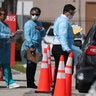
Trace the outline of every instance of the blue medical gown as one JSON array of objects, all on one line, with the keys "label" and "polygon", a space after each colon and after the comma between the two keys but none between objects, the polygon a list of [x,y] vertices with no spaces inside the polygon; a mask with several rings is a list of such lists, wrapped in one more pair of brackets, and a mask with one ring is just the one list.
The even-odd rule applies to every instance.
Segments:
[{"label": "blue medical gown", "polygon": [[65,15],[61,14],[56,20],[54,23],[54,34],[55,36],[59,41],[62,47],[62,50],[65,51],[70,52],[71,50],[74,54],[74,64],[75,66],[78,62],[78,57],[82,52],[82,50],[76,46],[72,44],[74,44],[74,36],[72,26],[69,20]]},{"label": "blue medical gown", "polygon": [[[21,57],[23,60],[22,59],[22,63],[24,63],[23,59],[24,60],[24,54],[25,50],[26,50],[32,46],[34,46],[36,51],[40,53],[41,54],[40,61],[42,58],[42,49],[41,45],[42,37],[44,37],[46,35],[45,28],[43,27],[41,22],[37,21],[28,20],[24,25],[24,41],[21,48]],[[41,30],[38,30],[34,27],[37,26],[41,26]]]},{"label": "blue medical gown", "polygon": [[10,37],[11,32],[7,24],[3,22],[0,22],[0,67],[2,67],[3,68],[4,78],[7,86],[15,82],[12,78],[11,70],[10,65],[10,57],[11,49],[11,45],[12,44],[8,43],[7,42]]},{"label": "blue medical gown", "polygon": [[62,50],[65,51],[70,52],[71,50],[71,48],[74,42],[74,36],[71,24],[69,20],[65,15],[62,14],[55,20],[54,25],[54,34],[56,38],[58,38],[59,41],[62,47]]},{"label": "blue medical gown", "polygon": [[10,64],[10,58],[11,44],[9,43],[7,43],[7,41],[10,37],[10,34],[11,32],[7,24],[5,23],[0,22],[0,66],[3,64]]}]

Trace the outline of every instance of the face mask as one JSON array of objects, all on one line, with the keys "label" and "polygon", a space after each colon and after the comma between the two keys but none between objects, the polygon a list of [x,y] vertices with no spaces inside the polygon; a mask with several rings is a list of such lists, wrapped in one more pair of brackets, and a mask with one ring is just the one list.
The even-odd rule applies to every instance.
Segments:
[{"label": "face mask", "polygon": [[74,15],[69,15],[68,17],[70,20],[73,16]]},{"label": "face mask", "polygon": [[38,19],[38,16],[34,15],[32,15],[32,20],[35,21]]}]

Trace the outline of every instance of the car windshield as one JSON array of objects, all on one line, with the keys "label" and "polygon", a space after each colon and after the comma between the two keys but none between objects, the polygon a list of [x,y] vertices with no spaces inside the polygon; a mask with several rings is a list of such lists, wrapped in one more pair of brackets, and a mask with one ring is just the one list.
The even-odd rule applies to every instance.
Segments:
[{"label": "car windshield", "polygon": [[47,35],[50,36],[54,36],[53,32],[53,28],[50,28],[50,29]]}]

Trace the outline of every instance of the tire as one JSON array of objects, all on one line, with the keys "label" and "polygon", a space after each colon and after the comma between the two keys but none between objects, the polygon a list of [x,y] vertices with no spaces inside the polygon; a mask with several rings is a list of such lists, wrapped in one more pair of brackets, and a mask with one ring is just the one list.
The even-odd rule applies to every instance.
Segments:
[{"label": "tire", "polygon": [[[78,80],[76,76],[75,81],[75,89],[79,90],[78,89],[79,80]],[[76,73],[78,71],[80,67],[78,63],[76,66]]]},{"label": "tire", "polygon": [[88,93],[89,90],[92,84],[93,83],[89,82],[79,81],[78,86],[78,91],[81,93]]}]

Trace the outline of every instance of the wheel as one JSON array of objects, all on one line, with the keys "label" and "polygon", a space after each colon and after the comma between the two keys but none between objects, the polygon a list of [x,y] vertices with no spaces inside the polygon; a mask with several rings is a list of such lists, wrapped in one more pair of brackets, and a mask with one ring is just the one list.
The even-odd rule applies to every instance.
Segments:
[{"label": "wheel", "polygon": [[78,91],[81,93],[88,93],[89,90],[92,84],[93,83],[89,82],[79,81],[78,86]]},{"label": "wheel", "polygon": [[[75,79],[75,89],[78,89],[78,85],[79,81],[76,77]],[[78,63],[76,66],[76,74],[77,72],[78,71],[80,67]]]},{"label": "wheel", "polygon": [[79,82],[76,78],[75,81],[76,79],[75,84],[75,89],[79,90],[78,89],[78,84]]}]

